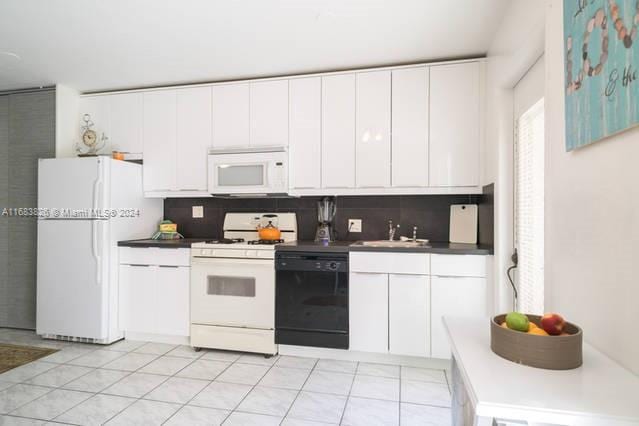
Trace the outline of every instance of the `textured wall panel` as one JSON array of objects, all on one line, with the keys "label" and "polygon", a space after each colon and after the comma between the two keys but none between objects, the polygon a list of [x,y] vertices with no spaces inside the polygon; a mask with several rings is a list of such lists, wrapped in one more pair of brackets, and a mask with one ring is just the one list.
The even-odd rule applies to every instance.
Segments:
[{"label": "textured wall panel", "polygon": [[[41,92],[9,95],[9,139],[8,156],[9,160],[8,175],[9,184],[8,203],[10,207],[37,207],[37,158],[49,158],[55,156],[55,92]],[[6,293],[7,297],[6,326],[22,328],[35,328],[37,220],[35,217],[9,217],[8,224],[9,266]]]},{"label": "textured wall panel", "polygon": [[[8,146],[9,142],[8,135],[8,96],[0,96],[0,211],[8,206]],[[8,218],[0,215],[0,326],[7,323],[8,298],[7,293],[8,261]]]}]

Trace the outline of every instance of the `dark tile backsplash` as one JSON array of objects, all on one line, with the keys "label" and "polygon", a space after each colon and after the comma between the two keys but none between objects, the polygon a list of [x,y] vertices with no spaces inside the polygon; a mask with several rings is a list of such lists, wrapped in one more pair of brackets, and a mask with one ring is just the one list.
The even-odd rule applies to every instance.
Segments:
[{"label": "dark tile backsplash", "polygon": [[[400,196],[352,196],[336,197],[337,211],[335,222],[338,240],[367,240],[384,239],[388,237],[388,219],[401,226],[400,235],[412,236],[413,225],[418,227],[418,237],[440,242],[449,241],[450,204],[479,203],[480,238],[482,243],[492,245],[492,236],[487,236],[486,231],[492,228],[493,217],[481,217],[492,210],[492,206],[485,205],[492,202],[492,194],[484,195],[422,195]],[[298,224],[298,239],[303,240],[314,240],[317,218],[316,203],[322,197],[302,197],[300,198],[266,198],[244,199],[210,198],[179,198],[166,199],[164,203],[164,217],[177,223],[179,232],[188,238],[221,238],[224,214],[228,212],[297,212]],[[362,219],[362,232],[347,234],[347,221],[351,219]],[[192,208],[196,205],[204,207],[204,219],[192,219]]]}]

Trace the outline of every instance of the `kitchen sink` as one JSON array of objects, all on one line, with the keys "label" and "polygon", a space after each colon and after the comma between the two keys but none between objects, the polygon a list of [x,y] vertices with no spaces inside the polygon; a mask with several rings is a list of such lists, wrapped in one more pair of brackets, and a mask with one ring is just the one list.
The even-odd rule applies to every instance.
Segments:
[{"label": "kitchen sink", "polygon": [[429,243],[421,241],[398,241],[380,240],[375,241],[359,241],[351,245],[353,246],[376,247],[401,248],[410,248],[427,247]]}]

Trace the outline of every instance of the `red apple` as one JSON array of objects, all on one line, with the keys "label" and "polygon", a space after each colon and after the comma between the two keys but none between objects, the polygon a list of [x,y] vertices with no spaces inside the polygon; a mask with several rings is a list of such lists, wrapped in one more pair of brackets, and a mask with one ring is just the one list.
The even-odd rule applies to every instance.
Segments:
[{"label": "red apple", "polygon": [[560,335],[563,331],[565,324],[565,320],[561,315],[554,313],[547,313],[542,316],[541,321],[541,327],[550,335]]}]

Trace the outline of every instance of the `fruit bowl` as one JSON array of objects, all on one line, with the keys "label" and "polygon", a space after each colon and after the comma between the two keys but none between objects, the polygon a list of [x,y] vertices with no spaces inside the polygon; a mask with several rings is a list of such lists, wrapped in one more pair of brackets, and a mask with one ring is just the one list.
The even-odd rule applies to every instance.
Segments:
[{"label": "fruit bowl", "polygon": [[[551,336],[537,335],[513,330],[500,326],[505,320],[506,314],[494,316],[491,321],[491,350],[501,357],[519,364],[545,369],[558,370],[565,370],[577,368],[582,365],[582,349],[583,333],[581,328],[570,322],[565,322],[564,335]],[[541,323],[541,317],[537,315],[526,314],[530,321],[539,327]]]}]

